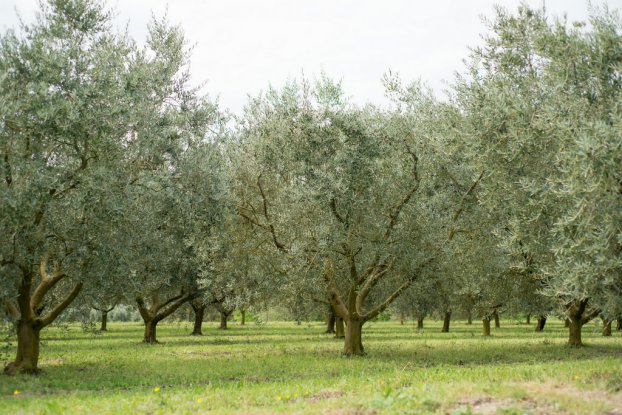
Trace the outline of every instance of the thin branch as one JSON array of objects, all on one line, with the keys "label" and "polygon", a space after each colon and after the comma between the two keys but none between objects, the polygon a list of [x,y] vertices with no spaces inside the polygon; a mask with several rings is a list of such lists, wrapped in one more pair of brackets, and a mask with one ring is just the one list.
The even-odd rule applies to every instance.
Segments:
[{"label": "thin branch", "polygon": [[272,236],[273,242],[276,247],[280,251],[284,253],[288,253],[290,249],[287,249],[285,245],[280,242],[277,237],[274,226],[270,223],[270,219],[268,211],[268,203],[263,188],[261,184],[261,173],[257,179],[257,185],[261,195],[262,199],[264,216],[268,224],[266,225]]},{"label": "thin branch", "polygon": [[[467,198],[473,192],[480,181],[484,175],[484,171],[482,171],[479,176],[462,197],[460,203],[459,207],[454,214],[451,222],[455,224],[464,210]],[[456,232],[452,225],[448,231],[448,239],[451,241]]]},{"label": "thin branch", "polygon": [[349,226],[349,224],[344,217],[340,215],[337,210],[335,197],[334,199],[334,196],[330,201],[330,207],[333,214],[338,221],[347,227]]}]

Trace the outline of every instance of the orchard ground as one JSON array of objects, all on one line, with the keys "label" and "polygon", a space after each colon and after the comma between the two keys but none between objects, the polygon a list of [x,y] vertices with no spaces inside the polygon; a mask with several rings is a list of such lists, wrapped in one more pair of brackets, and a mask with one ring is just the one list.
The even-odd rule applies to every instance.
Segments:
[{"label": "orchard ground", "polygon": [[481,324],[453,321],[450,333],[440,333],[442,322],[426,320],[426,328],[419,332],[411,323],[373,322],[364,327],[364,342],[368,356],[351,358],[340,357],[343,341],[323,333],[324,325],[318,322],[298,325],[289,322],[239,325],[233,322],[227,331],[218,330],[215,323],[205,323],[202,337],[191,337],[191,323],[159,324],[160,345],[141,344],[143,326],[137,323],[110,323],[108,332],[97,335],[82,331],[78,324],[44,330],[40,366],[44,370],[39,376],[21,375],[0,377],[0,414],[61,413],[77,414],[122,413],[299,413],[366,414],[396,413],[485,414],[622,414],[622,332],[614,332],[612,337],[602,337],[598,326],[591,323],[584,327],[584,348],[567,347],[567,329],[554,318],[547,325],[544,333],[534,333],[534,326],[505,320],[489,339],[481,336]]}]

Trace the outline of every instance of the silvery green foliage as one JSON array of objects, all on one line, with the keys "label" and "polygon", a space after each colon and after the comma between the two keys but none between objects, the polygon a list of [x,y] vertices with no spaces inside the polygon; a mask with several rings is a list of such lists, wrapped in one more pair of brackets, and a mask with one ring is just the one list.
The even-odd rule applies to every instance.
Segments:
[{"label": "silvery green foliage", "polygon": [[[174,211],[167,217],[170,206],[179,206],[175,177],[183,152],[206,138],[207,131],[218,117],[214,106],[198,95],[195,89],[188,87],[187,52],[181,31],[162,20],[152,22],[146,47],[140,48],[125,35],[113,33],[110,28],[111,13],[98,1],[51,1],[43,2],[36,23],[22,26],[20,33],[9,31],[0,40],[0,171],[0,230],[5,237],[0,243],[1,284],[0,298],[15,298],[15,287],[27,273],[38,277],[38,264],[45,259],[49,268],[58,267],[67,277],[54,290],[62,292],[67,279],[85,282],[85,290],[100,294],[110,289],[140,284],[139,273],[147,267],[158,268],[158,275],[175,274],[177,270],[168,257],[164,267],[160,261],[163,252],[177,252],[183,239],[166,225]],[[158,285],[171,285],[167,276]]]},{"label": "silvery green foliage", "polygon": [[439,130],[433,128],[436,118],[444,115],[440,105],[422,88],[413,85],[406,101],[387,111],[368,106],[361,109],[350,105],[343,95],[340,85],[323,78],[313,85],[307,82],[291,83],[281,91],[271,90],[250,102],[241,121],[239,137],[245,162],[236,173],[240,184],[238,212],[270,243],[273,256],[280,250],[285,263],[289,283],[281,285],[285,295],[292,297],[302,292],[310,298],[321,296],[326,300],[328,290],[337,289],[345,299],[353,289],[355,293],[363,287],[365,273],[382,263],[382,277],[375,283],[360,312],[367,313],[384,303],[398,287],[422,276],[422,269],[440,255],[447,240],[447,227],[459,192],[442,175],[443,157],[438,151],[441,146]]},{"label": "silvery green foliage", "polygon": [[0,259],[2,263],[3,295],[14,296],[13,289],[24,273],[32,272],[47,251],[55,263],[62,263],[66,273],[77,279],[87,277],[87,268],[101,263],[97,228],[103,225],[97,210],[111,208],[105,195],[109,186],[104,179],[110,175],[113,183],[117,176],[111,168],[123,154],[123,140],[128,132],[133,106],[139,104],[135,97],[125,92],[130,75],[131,42],[123,36],[108,34],[109,14],[99,2],[59,2],[43,3],[36,24],[21,27],[21,35],[10,31],[4,34],[0,42],[0,142],[2,183],[0,189],[0,228],[5,236],[0,244]]},{"label": "silvery green foliage", "polygon": [[493,222],[499,245],[511,258],[508,277],[527,278],[526,284],[567,306],[571,301],[589,299],[593,306],[605,309],[621,297],[622,262],[620,238],[622,221],[620,108],[622,49],[620,17],[605,11],[593,16],[589,26],[575,24],[570,26],[564,21],[550,21],[543,14],[522,6],[515,17],[499,9],[496,19],[490,23],[492,32],[484,46],[473,51],[468,73],[456,83],[454,99],[464,116],[463,133],[476,163],[487,175],[481,184],[480,201],[494,217]]}]

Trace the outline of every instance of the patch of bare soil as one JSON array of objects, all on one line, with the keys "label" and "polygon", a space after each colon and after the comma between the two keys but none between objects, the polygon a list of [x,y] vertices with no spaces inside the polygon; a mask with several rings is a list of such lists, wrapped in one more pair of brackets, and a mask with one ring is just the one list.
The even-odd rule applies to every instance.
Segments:
[{"label": "patch of bare soil", "polygon": [[336,398],[341,396],[342,394],[340,391],[327,389],[328,390],[323,390],[313,395],[307,397],[306,399],[307,401],[312,403],[327,399],[331,399]]},{"label": "patch of bare soil", "polygon": [[556,396],[561,397],[565,397],[586,402],[597,402],[610,409],[604,412],[605,415],[622,415],[622,393],[612,393],[602,390],[582,390],[572,385],[560,382],[547,382],[543,383],[533,382],[524,382],[517,385],[529,392],[537,395],[552,398]]},{"label": "patch of bare soil", "polygon": [[506,398],[496,398],[488,396],[473,398],[466,398],[459,401],[457,405],[447,413],[452,413],[462,408],[466,411],[469,407],[473,414],[490,415],[499,414],[509,410],[534,415],[559,414],[565,414],[569,411],[559,408],[555,401],[560,400],[572,402],[578,400],[589,403],[595,403],[597,407],[607,408],[598,413],[604,415],[622,415],[622,393],[611,394],[605,391],[582,390],[568,384],[557,382],[547,382],[543,383],[533,382],[516,383],[517,388],[527,391],[531,396],[518,399]]},{"label": "patch of bare soil", "polygon": [[490,415],[499,414],[510,409],[532,415],[558,414],[554,406],[549,404],[526,398],[520,399],[500,399],[489,397],[478,397],[480,398],[464,399],[458,402],[458,406],[448,413],[452,413],[461,408],[465,409],[470,408],[473,414]]}]

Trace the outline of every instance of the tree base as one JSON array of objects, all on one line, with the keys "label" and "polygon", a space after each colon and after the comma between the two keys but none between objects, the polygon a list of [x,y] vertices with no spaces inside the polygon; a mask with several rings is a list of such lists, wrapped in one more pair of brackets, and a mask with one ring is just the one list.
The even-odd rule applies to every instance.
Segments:
[{"label": "tree base", "polygon": [[28,367],[23,365],[16,362],[10,362],[4,369],[4,373],[10,376],[15,375],[18,373],[22,373],[32,375],[38,375],[43,371],[37,367]]}]

